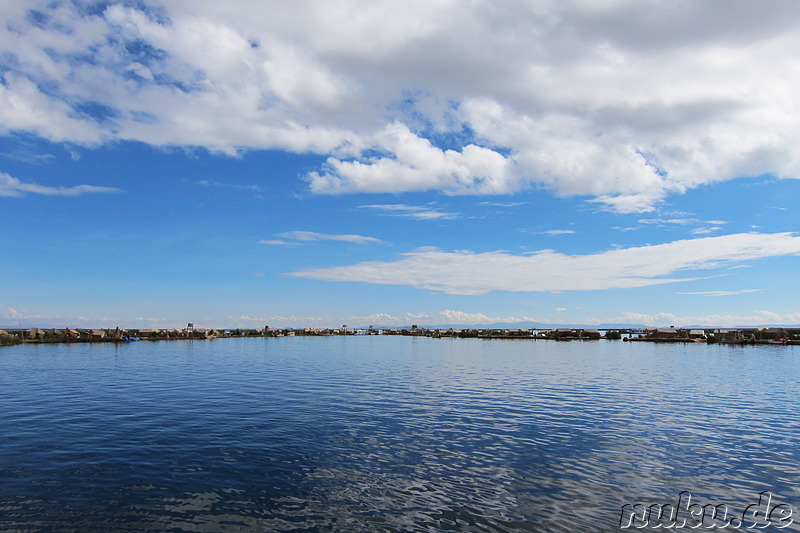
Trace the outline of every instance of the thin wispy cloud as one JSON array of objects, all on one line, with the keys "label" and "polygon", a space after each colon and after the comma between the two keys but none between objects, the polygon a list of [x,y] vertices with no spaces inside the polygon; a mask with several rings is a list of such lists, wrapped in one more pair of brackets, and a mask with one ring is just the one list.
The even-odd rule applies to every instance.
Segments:
[{"label": "thin wispy cloud", "polygon": [[39,185],[34,183],[26,183],[5,173],[0,173],[0,197],[20,197],[26,194],[36,194],[48,196],[65,196],[69,197],[95,193],[113,193],[122,192],[118,188],[88,185],[80,185],[69,187],[55,187]]},{"label": "thin wispy cloud", "polygon": [[696,235],[701,235],[710,234],[722,230],[721,226],[713,226],[711,227],[696,228],[690,231],[691,234]]},{"label": "thin wispy cloud", "polygon": [[727,224],[727,221],[719,220],[705,220],[695,217],[678,217],[676,218],[655,218],[639,219],[638,223],[642,224],[667,226],[672,225],[692,225],[696,224],[719,225]]},{"label": "thin wispy cloud", "polygon": [[282,239],[264,240],[260,241],[260,244],[273,245],[299,245],[303,243],[323,241],[336,241],[360,244],[380,243],[382,240],[376,238],[354,234],[333,234],[305,231],[290,231],[276,235]]},{"label": "thin wispy cloud", "polygon": [[638,223],[642,224],[659,225],[683,225],[694,224],[700,222],[697,218],[649,218],[647,219],[639,219]]},{"label": "thin wispy cloud", "polygon": [[[638,223],[644,225],[653,225],[665,227],[674,226],[682,226],[695,225],[699,227],[689,230],[690,235],[706,235],[723,230],[722,226],[728,223],[727,221],[719,220],[703,220],[699,218],[684,216],[686,217],[660,218],[653,218],[639,219]],[[620,231],[627,231],[629,228],[625,228]]]},{"label": "thin wispy cloud", "polygon": [[713,296],[731,296],[735,295],[761,292],[761,289],[741,289],[743,290],[725,291],[709,291],[687,292],[682,292],[676,293],[683,295],[690,295]]},{"label": "thin wispy cloud", "polygon": [[288,246],[299,246],[303,243],[298,242],[294,242],[276,239],[266,239],[261,241],[260,239],[259,244],[265,245]]},{"label": "thin wispy cloud", "polygon": [[514,207],[518,207],[526,204],[526,202],[495,202],[485,201],[480,203],[480,205],[486,206],[499,207],[510,208]]},{"label": "thin wispy cloud", "polygon": [[236,184],[217,181],[207,180],[201,180],[195,183],[202,186],[211,187],[228,188],[244,190],[255,192],[263,191],[263,187],[256,185],[249,184],[251,185]]},{"label": "thin wispy cloud", "polygon": [[3,153],[2,156],[6,158],[31,164],[44,164],[57,158],[54,154],[47,153],[43,153],[30,149],[21,148],[10,152]]},{"label": "thin wispy cloud", "polygon": [[374,210],[384,215],[402,217],[418,220],[453,220],[461,217],[458,213],[443,211],[439,209],[426,206],[417,206],[402,204],[375,204],[371,205],[363,205],[358,207]]},{"label": "thin wispy cloud", "polygon": [[[395,261],[373,261],[347,266],[303,270],[290,274],[294,276],[331,281],[344,281],[409,286],[452,294],[482,294],[492,291],[527,292],[558,291],[577,291],[642,287],[697,279],[697,271],[707,271],[741,261],[778,256],[800,254],[800,238],[793,233],[760,234],[747,233],[679,241],[663,244],[611,250],[590,255],[567,255],[547,250],[533,255],[515,255],[505,252],[474,253],[467,251],[451,252],[427,249],[407,253]],[[679,273],[696,271],[686,276],[672,277]]]},{"label": "thin wispy cloud", "polygon": [[540,233],[549,237],[574,234],[577,233],[573,230],[557,229],[552,229],[554,230],[549,230],[541,232]]}]

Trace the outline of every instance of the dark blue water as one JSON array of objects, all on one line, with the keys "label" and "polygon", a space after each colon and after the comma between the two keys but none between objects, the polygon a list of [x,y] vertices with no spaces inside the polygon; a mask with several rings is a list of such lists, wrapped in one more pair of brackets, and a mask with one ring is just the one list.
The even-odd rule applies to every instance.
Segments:
[{"label": "dark blue water", "polygon": [[[0,531],[619,531],[620,509],[625,503],[674,501],[680,491],[690,491],[696,499],[744,509],[765,490],[800,513],[800,349],[796,347],[745,347],[597,342],[499,341],[389,337],[294,338],[110,344],[26,345],[0,349]],[[783,531],[798,531],[799,516]]]}]

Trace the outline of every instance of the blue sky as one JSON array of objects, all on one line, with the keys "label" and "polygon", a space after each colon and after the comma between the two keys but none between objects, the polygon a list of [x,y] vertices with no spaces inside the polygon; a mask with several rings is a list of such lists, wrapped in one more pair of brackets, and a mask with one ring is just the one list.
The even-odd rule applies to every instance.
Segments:
[{"label": "blue sky", "polygon": [[560,324],[755,325],[800,324],[800,234],[796,205],[800,196],[798,66],[800,6],[789,2],[728,2],[724,11],[712,2],[539,2],[534,6],[449,2],[174,2],[29,2],[0,6],[0,224],[0,325],[170,327],[192,323],[223,327],[526,323]]}]

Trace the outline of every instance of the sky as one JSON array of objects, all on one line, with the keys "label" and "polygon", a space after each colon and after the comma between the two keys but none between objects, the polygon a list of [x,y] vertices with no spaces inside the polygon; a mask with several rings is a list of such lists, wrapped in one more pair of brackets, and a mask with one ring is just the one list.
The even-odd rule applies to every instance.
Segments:
[{"label": "sky", "polygon": [[570,0],[515,2],[435,0],[249,1],[183,0],[155,1],[0,1],[0,326],[89,327],[292,327],[519,324],[616,324],[738,326],[800,324],[800,218],[796,208],[800,195],[800,3],[792,1]]}]

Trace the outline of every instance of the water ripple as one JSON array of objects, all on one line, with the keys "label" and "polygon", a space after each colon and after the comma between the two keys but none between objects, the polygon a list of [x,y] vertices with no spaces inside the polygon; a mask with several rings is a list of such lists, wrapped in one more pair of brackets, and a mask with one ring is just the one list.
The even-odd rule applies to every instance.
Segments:
[{"label": "water ripple", "polygon": [[[617,342],[567,343],[363,337],[355,338],[234,339],[221,341],[83,345],[22,346],[0,349],[0,531],[616,531],[622,504],[673,502],[684,489],[706,502],[727,502],[742,510],[766,490],[797,511],[800,503],[800,458],[797,385],[800,367],[796,348],[746,349],[717,346],[675,346]],[[785,531],[800,531],[795,523]]]}]

